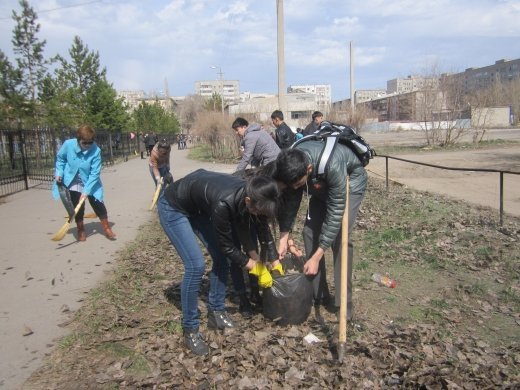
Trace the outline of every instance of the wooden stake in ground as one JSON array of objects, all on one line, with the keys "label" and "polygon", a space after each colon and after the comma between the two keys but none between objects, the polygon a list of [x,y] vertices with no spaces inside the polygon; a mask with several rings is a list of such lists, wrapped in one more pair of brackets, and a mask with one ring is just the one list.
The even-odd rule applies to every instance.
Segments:
[{"label": "wooden stake in ground", "polygon": [[74,210],[74,214],[70,216],[68,220],[60,229],[51,239],[54,241],[58,241],[62,240],[68,231],[71,223],[74,218],[75,214],[76,215],[83,204],[86,198],[87,197],[82,197],[84,198],[81,198],[78,204]]},{"label": "wooden stake in ground", "polygon": [[338,357],[339,362],[342,363],[344,358],[346,345],[347,325],[347,309],[348,295],[347,282],[349,270],[348,267],[348,253],[349,209],[349,194],[350,190],[349,182],[349,178],[347,175],[346,182],[346,198],[345,209],[342,221],[341,262],[340,283],[341,286],[340,293],[339,330]]},{"label": "wooden stake in ground", "polygon": [[149,210],[153,210],[153,209],[155,206],[159,196],[162,185],[162,183],[163,182],[159,181],[156,188],[152,201],[151,205],[149,209]]}]

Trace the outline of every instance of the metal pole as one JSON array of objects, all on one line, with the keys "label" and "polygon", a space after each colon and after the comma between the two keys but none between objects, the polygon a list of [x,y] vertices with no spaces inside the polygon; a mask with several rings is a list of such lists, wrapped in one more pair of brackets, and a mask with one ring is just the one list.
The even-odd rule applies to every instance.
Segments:
[{"label": "metal pole", "polygon": [[353,111],[355,110],[354,91],[354,50],[353,43],[354,42],[350,41],[350,90],[351,110]]},{"label": "metal pole", "polygon": [[387,192],[389,189],[389,161],[388,157],[385,157],[386,169],[386,186]]},{"label": "metal pole", "polygon": [[500,209],[500,214],[499,223],[501,227],[503,223],[503,182],[503,172],[500,172],[500,204],[499,211]]},{"label": "metal pole", "polygon": [[222,114],[224,117],[224,87],[223,74],[221,69],[219,66],[219,71],[221,86],[221,108]]},{"label": "metal pole", "polygon": [[286,105],[285,92],[285,81],[284,48],[284,44],[283,5],[283,0],[277,0],[277,45],[278,67],[278,99],[279,107],[282,112],[287,115],[286,111],[287,109]]}]

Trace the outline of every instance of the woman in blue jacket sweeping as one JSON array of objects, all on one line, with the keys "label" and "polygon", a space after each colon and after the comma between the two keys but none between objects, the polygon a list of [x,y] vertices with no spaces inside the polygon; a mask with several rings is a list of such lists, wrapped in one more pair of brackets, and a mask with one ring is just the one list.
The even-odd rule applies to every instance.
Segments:
[{"label": "woman in blue jacket sweeping", "polygon": [[[89,125],[81,125],[77,131],[77,138],[65,141],[57,153],[55,168],[55,182],[52,188],[52,192],[55,199],[59,199],[59,194],[58,185],[64,185],[70,192],[71,199],[75,207],[81,199],[87,197],[95,213],[99,217],[105,234],[108,239],[114,240],[116,236],[111,229],[108,220],[106,207],[103,202],[103,197],[104,193],[100,175],[102,165],[101,150],[94,142],[95,132]],[[78,233],[78,241],[86,241],[86,236],[83,219],[84,215],[84,204],[75,216]]]}]

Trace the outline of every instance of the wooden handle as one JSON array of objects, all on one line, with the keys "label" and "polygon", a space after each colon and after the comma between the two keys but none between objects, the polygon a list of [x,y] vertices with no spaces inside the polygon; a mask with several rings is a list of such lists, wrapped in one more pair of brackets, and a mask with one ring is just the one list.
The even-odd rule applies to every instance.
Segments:
[{"label": "wooden handle", "polygon": [[349,220],[349,178],[347,175],[346,182],[346,199],[345,208],[342,221],[341,262],[340,283],[341,287],[340,292],[340,307],[339,330],[339,343],[346,343],[347,324],[346,322],[348,295],[347,282],[349,270],[348,267],[348,242]]}]

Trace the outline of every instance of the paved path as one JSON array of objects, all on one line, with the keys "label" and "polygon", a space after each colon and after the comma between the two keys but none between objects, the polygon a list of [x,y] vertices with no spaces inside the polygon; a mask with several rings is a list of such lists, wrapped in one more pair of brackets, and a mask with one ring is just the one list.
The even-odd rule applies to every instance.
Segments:
[{"label": "paved path", "polygon": [[[86,219],[87,242],[80,243],[75,240],[75,224],[61,242],[54,242],[49,239],[64,223],[65,210],[59,201],[53,201],[50,191],[35,189],[18,193],[5,199],[5,203],[0,204],[0,292],[0,385],[0,389],[17,389],[41,365],[43,357],[50,352],[59,338],[67,334],[67,330],[59,325],[66,323],[80,306],[87,292],[102,280],[106,272],[112,268],[118,251],[137,236],[139,227],[153,218],[155,214],[148,210],[154,190],[153,182],[149,174],[147,160],[135,158],[125,163],[106,168],[101,174],[105,189],[105,201],[117,240],[112,242],[99,233],[101,229],[98,219]],[[227,165],[195,162],[186,158],[188,150],[180,151],[174,148],[172,152],[172,172],[176,180],[199,167],[224,172],[232,172],[233,166]],[[88,204],[86,212],[92,212]]]}]

